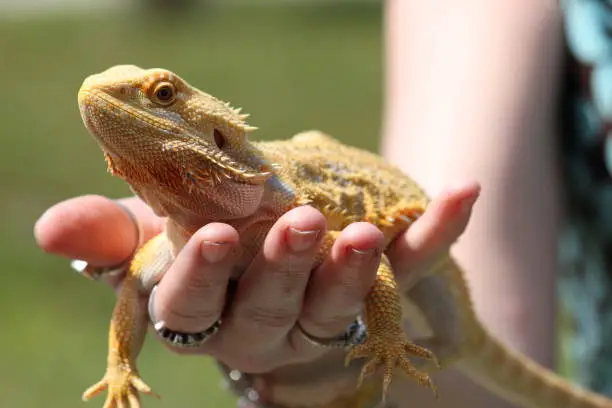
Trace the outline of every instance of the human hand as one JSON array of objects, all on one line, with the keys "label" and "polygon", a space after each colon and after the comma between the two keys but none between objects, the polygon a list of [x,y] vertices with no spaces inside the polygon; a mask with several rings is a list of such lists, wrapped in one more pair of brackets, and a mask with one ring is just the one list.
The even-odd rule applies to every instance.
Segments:
[{"label": "human hand", "polygon": [[[301,207],[290,211],[278,220],[269,233],[259,254],[240,279],[230,306],[226,309],[220,331],[199,349],[175,351],[208,354],[239,370],[254,373],[266,372],[292,363],[312,361],[322,357],[327,350],[313,347],[304,341],[296,325],[297,321],[309,334],[323,338],[330,338],[342,333],[358,314],[375,276],[383,241],[382,235],[378,229],[368,223],[356,223],[349,226],[340,234],[327,260],[319,268],[310,272],[319,240],[325,229],[325,220],[321,213],[310,207]],[[231,250],[239,244],[239,234],[227,224],[211,223],[194,234],[159,284],[154,305],[153,313],[171,329],[186,332],[199,332],[211,326],[220,316],[225,303],[226,290],[233,264]],[[38,221],[35,228],[36,240],[45,251],[70,258],[82,259],[95,266],[117,265],[129,257],[138,241],[137,232],[129,215],[112,200],[98,196],[83,196],[64,201],[49,209]],[[388,253],[401,285],[411,281],[410,277],[424,269],[451,245],[466,227],[473,204],[479,193],[479,186],[473,183],[442,193],[434,199],[428,211],[391,245]],[[136,197],[118,200],[133,213],[142,227],[145,241],[161,231],[164,222]],[[120,283],[121,276],[106,278],[107,283],[115,287]]]}]

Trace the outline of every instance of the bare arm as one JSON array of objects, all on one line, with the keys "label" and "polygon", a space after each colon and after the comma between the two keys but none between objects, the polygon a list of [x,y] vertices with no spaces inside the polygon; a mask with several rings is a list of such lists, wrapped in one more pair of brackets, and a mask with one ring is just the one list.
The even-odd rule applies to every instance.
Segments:
[{"label": "bare arm", "polygon": [[[555,130],[553,124],[560,50],[560,11],[557,2],[551,0],[483,1],[468,0],[463,2],[403,0],[388,0],[387,5],[387,96],[385,137],[383,148],[387,158],[399,165],[433,193],[455,179],[476,179],[482,184],[482,195],[465,236],[454,249],[454,253],[467,271],[478,313],[490,329],[502,339],[547,366],[553,366],[554,354],[556,244],[560,211],[559,186],[555,164]],[[483,389],[470,386],[450,373],[442,376],[440,384],[443,401],[454,401],[452,406],[498,402]],[[413,392],[409,400],[418,406]]]}]

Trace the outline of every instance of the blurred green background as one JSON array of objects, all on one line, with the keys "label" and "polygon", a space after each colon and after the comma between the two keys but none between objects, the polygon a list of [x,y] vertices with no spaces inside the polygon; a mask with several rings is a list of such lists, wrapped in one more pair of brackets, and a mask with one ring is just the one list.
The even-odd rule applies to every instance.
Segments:
[{"label": "blurred green background", "polygon": [[[2,76],[0,167],[1,198],[0,259],[3,270],[3,283],[0,287],[0,308],[4,322],[0,330],[0,407],[100,407],[104,395],[84,406],[79,393],[104,375],[108,321],[115,298],[110,290],[76,275],[69,269],[67,261],[40,252],[33,239],[32,227],[39,214],[56,202],[79,194],[94,193],[117,197],[130,193],[124,184],[106,173],[106,165],[92,138],[88,135],[78,115],[76,93],[84,77],[113,65],[126,63],[171,69],[199,88],[231,102],[252,114],[251,123],[260,128],[253,138],[284,138],[307,128],[318,127],[353,145],[376,150],[380,125],[382,68],[381,9],[379,2],[342,2],[301,4],[291,1],[254,1],[248,6],[224,2],[178,2],[197,6],[186,13],[166,8],[156,13],[140,4],[133,10],[108,6],[105,11],[88,11],[83,3],[78,14],[70,9],[14,14],[0,4],[0,72]],[[207,358],[184,358],[170,353],[149,338],[139,363],[143,378],[164,397],[160,402],[145,396],[146,407],[233,407],[233,399],[219,389],[220,378]]]}]

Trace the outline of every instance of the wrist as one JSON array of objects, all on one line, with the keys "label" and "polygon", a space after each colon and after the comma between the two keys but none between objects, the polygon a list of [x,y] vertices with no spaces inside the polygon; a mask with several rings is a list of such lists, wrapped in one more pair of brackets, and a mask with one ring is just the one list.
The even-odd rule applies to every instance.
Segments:
[{"label": "wrist", "polygon": [[366,380],[360,388],[356,388],[357,380],[361,365],[355,363],[346,368],[343,362],[345,353],[340,350],[332,350],[323,357],[313,362],[289,365],[261,374],[254,374],[242,373],[227,366],[221,362],[217,362],[226,379],[228,388],[239,397],[238,408],[293,408],[312,407],[323,408],[327,407],[340,408],[344,407],[359,408],[367,408],[374,407],[381,399],[380,381],[375,375],[373,380]]}]

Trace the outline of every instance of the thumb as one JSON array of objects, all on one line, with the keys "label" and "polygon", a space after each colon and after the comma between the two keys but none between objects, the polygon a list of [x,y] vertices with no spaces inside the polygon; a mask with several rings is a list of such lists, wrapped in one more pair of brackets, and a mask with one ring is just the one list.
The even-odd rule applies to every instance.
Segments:
[{"label": "thumb", "polygon": [[[138,231],[130,215],[117,202],[105,197],[93,195],[87,195],[66,200],[51,207],[38,219],[34,227],[34,234],[37,243],[44,251],[69,258],[75,258],[84,260],[96,266],[112,266],[126,260],[133,252],[138,243]],[[118,201],[135,214],[143,228],[144,240],[148,239],[161,229],[161,219],[155,216],[142,201],[134,198]]]},{"label": "thumb", "polygon": [[480,193],[480,184],[473,182],[469,182],[455,188],[448,189],[435,197],[423,215],[409,228],[395,240],[389,249],[389,257],[401,283],[411,282],[435,262],[440,255],[449,250],[450,247],[466,229],[471,215],[472,208]]}]

